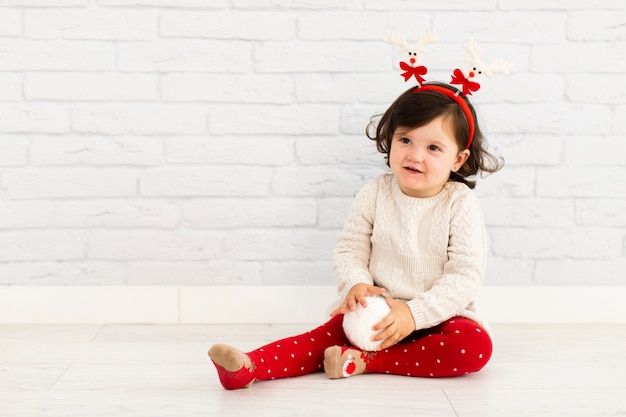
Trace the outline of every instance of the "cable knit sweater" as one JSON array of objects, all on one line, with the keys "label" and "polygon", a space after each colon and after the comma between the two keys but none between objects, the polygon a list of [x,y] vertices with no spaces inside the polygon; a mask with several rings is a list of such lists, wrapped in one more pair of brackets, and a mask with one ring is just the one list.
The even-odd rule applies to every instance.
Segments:
[{"label": "cable knit sweater", "polygon": [[343,231],[339,236],[333,259],[335,277],[342,300],[356,283],[368,283],[384,288],[387,296],[405,301],[411,310],[417,330],[432,327],[454,316],[462,316],[483,324],[474,311],[474,299],[483,280],[487,249],[483,219],[478,201],[474,193],[465,184],[449,181],[438,194],[429,198],[415,198],[403,194],[393,174],[384,174],[375,178],[358,192],[350,209]]}]

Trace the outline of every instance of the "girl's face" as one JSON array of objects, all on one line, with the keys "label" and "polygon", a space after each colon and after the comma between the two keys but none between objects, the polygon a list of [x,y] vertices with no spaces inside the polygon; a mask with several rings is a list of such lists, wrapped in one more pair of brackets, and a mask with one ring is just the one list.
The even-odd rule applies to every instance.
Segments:
[{"label": "girl's face", "polygon": [[439,193],[449,179],[451,171],[457,171],[469,157],[469,150],[460,151],[446,120],[442,115],[423,126],[410,130],[400,127],[396,129],[392,138],[389,159],[389,164],[393,174],[397,178],[401,191],[408,196],[423,198],[431,197]]}]

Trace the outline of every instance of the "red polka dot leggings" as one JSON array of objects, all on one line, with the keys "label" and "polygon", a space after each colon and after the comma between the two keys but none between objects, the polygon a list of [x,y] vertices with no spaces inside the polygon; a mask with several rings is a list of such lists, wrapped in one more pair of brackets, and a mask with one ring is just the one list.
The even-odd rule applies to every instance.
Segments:
[{"label": "red polka dot leggings", "polygon": [[[492,343],[489,335],[479,324],[466,318],[455,317],[432,328],[414,332],[401,342],[392,347],[379,352],[363,352],[361,356],[364,360],[367,373],[383,373],[423,377],[442,377],[459,376],[478,371],[483,368],[491,357]],[[343,315],[334,317],[320,327],[300,335],[276,341],[248,353],[253,365],[253,377],[258,380],[266,380],[303,375],[323,370],[324,352],[330,346],[350,346],[342,327]]]}]

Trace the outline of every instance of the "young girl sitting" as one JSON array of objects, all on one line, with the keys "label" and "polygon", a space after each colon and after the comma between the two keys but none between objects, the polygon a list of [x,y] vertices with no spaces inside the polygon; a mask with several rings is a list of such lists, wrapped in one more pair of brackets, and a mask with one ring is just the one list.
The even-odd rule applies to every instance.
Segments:
[{"label": "young girl sitting", "polygon": [[[376,142],[377,149],[384,154],[391,172],[376,177],[359,191],[354,200],[335,250],[333,259],[334,271],[342,304],[331,313],[331,319],[321,326],[306,333],[274,342],[247,353],[226,345],[215,345],[208,351],[225,389],[248,387],[255,381],[297,376],[323,370],[331,378],[340,378],[365,373],[381,373],[425,377],[459,376],[478,371],[486,365],[492,353],[492,343],[488,332],[474,310],[474,300],[484,277],[487,245],[483,221],[471,178],[482,172],[494,172],[501,168],[501,162],[488,153],[471,104],[455,87],[441,83],[426,83],[402,93],[382,116],[375,129],[368,129],[368,137]],[[366,307],[365,297],[380,294],[385,297],[391,312],[373,328],[378,331],[373,340],[381,341],[377,351],[366,352],[350,345],[342,327],[343,314],[360,304]]]}]

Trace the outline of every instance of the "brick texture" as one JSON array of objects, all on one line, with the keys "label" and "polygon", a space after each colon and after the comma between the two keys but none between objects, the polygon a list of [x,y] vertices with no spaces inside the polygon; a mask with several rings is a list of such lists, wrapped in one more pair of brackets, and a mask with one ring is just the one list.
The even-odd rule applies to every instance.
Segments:
[{"label": "brick texture", "polygon": [[399,75],[397,51],[382,40],[387,29],[402,32],[412,41],[421,31],[436,28],[441,42],[431,47],[429,76],[446,81],[453,67],[464,65],[462,43],[472,36],[482,45],[486,57],[514,61],[513,74],[484,79],[481,90],[472,97],[492,150],[506,159],[504,171],[479,180],[477,191],[482,203],[490,241],[488,285],[626,285],[626,82],[626,8],[622,0],[556,2],[499,0],[456,1],[300,0],[0,0],[0,285],[273,285],[320,285],[333,283],[330,255],[353,196],[363,184],[386,169],[383,158],[363,133],[371,116],[382,112],[406,86]]}]

